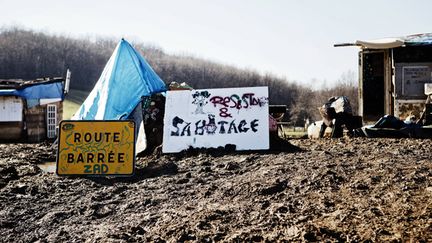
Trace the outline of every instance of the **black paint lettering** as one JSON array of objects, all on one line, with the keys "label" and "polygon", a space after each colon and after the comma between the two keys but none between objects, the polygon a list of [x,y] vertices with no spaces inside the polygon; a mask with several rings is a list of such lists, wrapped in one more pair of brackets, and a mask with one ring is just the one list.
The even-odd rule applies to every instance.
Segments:
[{"label": "black paint lettering", "polygon": [[241,100],[239,96],[235,94],[232,94],[230,98],[233,103],[234,104],[229,107],[231,108],[241,109]]},{"label": "black paint lettering", "polygon": [[[206,121],[204,120],[200,120],[196,122],[195,125],[195,135],[202,135],[204,134],[204,130],[206,126]],[[202,125],[200,126],[199,124],[201,123]]]},{"label": "black paint lettering", "polygon": [[70,153],[68,153],[67,159],[67,163],[73,163],[74,161],[74,154]]},{"label": "black paint lettering", "polygon": [[249,106],[247,99],[247,95],[249,94],[244,94],[242,97],[242,101],[243,101],[245,105],[244,104],[243,108],[248,108]]},{"label": "black paint lettering", "polygon": [[243,108],[249,108],[247,107],[252,106],[254,105],[253,103],[253,99],[254,93],[245,93],[242,97],[247,99],[246,105],[247,106]]},{"label": "black paint lettering", "polygon": [[247,123],[245,120],[241,120],[239,124],[238,129],[240,133],[245,133],[250,129],[244,126],[248,124]]},{"label": "black paint lettering", "polygon": [[171,136],[179,136],[180,130],[178,126],[178,124],[181,124],[185,121],[177,116],[173,118],[172,124],[176,129],[176,131],[171,131]]},{"label": "black paint lettering", "polygon": [[253,105],[257,105],[261,107],[262,105],[262,104],[261,100],[257,98],[253,98]]},{"label": "black paint lettering", "polygon": [[112,151],[108,153],[108,163],[114,163],[114,154]]},{"label": "black paint lettering", "polygon": [[186,123],[186,125],[183,129],[181,133],[181,136],[184,136],[186,132],[187,134],[187,136],[191,136],[190,125],[192,123]]},{"label": "black paint lettering", "polygon": [[97,156],[98,154],[97,158],[97,162],[100,163],[104,163],[104,154],[102,153],[98,153]]},{"label": "black paint lettering", "polygon": [[[94,138],[95,142],[101,142],[102,140],[102,133],[95,133],[95,137]],[[99,138],[98,136],[99,134]]]},{"label": "black paint lettering", "polygon": [[84,141],[86,142],[90,142],[91,140],[91,134],[89,133],[85,133],[84,136]]},{"label": "black paint lettering", "polygon": [[74,143],[82,142],[81,141],[81,134],[79,133],[74,133]]},{"label": "black paint lettering", "polygon": [[87,156],[87,163],[91,163],[89,162],[94,163],[93,158],[94,158],[94,154],[90,153],[88,153]]},{"label": "black paint lettering", "polygon": [[231,122],[229,126],[228,133],[229,134],[231,134],[233,129],[234,129],[234,133],[238,133],[237,129],[235,125],[235,120],[234,120],[232,121]]},{"label": "black paint lettering", "polygon": [[111,134],[107,132],[105,134],[106,138],[106,142],[109,142],[110,138],[110,136]]},{"label": "black paint lettering", "polygon": [[124,163],[125,162],[124,157],[124,153],[119,153],[118,156],[118,163]]},{"label": "black paint lettering", "polygon": [[260,125],[256,122],[260,121],[258,119],[254,119],[251,123],[251,128],[253,132],[257,132],[258,131],[256,127],[257,127]]},{"label": "black paint lettering", "polygon": [[220,129],[219,133],[221,134],[225,134],[226,133],[224,125],[229,123],[225,121],[218,121],[220,122],[216,123],[220,125]]},{"label": "black paint lettering", "polygon": [[77,159],[77,163],[81,162],[85,163],[84,162],[83,154],[81,153],[79,153]]},{"label": "black paint lettering", "polygon": [[115,132],[113,136],[113,142],[118,142],[116,143],[120,142],[119,138],[120,134],[121,133]]}]

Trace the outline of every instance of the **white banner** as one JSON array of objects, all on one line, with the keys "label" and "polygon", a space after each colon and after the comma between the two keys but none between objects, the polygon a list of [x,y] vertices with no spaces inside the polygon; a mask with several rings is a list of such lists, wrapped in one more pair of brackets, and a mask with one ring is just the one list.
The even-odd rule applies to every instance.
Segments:
[{"label": "white banner", "polygon": [[167,91],[166,102],[164,124],[163,153],[170,153],[179,152],[190,147],[199,148],[214,148],[228,144],[236,145],[236,150],[242,150],[269,149],[269,123],[268,100],[268,87],[251,87],[249,88],[207,89],[199,90],[189,90]]}]

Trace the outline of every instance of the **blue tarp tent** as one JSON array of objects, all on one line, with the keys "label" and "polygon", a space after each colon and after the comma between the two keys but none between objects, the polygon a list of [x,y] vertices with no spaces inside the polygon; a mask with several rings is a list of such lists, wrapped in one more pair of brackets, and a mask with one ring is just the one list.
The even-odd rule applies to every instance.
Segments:
[{"label": "blue tarp tent", "polygon": [[138,104],[143,96],[148,96],[152,94],[165,91],[166,87],[164,83],[140,54],[126,41],[122,39],[117,46],[102,73],[94,88],[79,109],[72,119],[75,120],[120,120],[127,119]]}]

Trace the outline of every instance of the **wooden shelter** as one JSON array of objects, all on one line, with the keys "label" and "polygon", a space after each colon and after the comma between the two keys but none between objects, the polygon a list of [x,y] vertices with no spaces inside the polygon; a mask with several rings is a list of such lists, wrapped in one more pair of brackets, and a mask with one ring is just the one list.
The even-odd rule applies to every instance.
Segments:
[{"label": "wooden shelter", "polygon": [[56,138],[57,134],[56,128],[61,120],[63,111],[63,101],[65,93],[65,78],[43,78],[34,80],[0,80],[0,141],[17,142],[15,141],[32,142],[40,142],[48,139],[52,139]]},{"label": "wooden shelter", "polygon": [[358,46],[361,48],[359,52],[359,115],[363,116],[363,121],[375,121],[387,114],[393,115],[402,119],[412,115],[419,117],[420,112],[423,110],[426,98],[425,91],[425,84],[432,83],[432,33],[420,34],[394,38],[389,38],[367,41],[358,41],[351,43],[336,44],[335,46]]}]

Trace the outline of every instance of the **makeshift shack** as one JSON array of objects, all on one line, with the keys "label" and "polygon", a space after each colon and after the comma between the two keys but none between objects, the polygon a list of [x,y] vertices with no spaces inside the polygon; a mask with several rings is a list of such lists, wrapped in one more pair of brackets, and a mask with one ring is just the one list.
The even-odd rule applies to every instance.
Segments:
[{"label": "makeshift shack", "polygon": [[426,83],[432,83],[432,33],[427,33],[393,38],[388,38],[366,41],[359,40],[353,43],[347,43],[337,44],[334,46],[358,46],[361,48],[359,52],[359,115],[362,116],[364,121],[375,121],[387,114],[404,119],[411,115],[419,116],[424,107],[426,97],[424,88]]},{"label": "makeshift shack", "polygon": [[43,78],[34,80],[0,80],[0,141],[7,141],[41,142],[47,139],[52,139],[56,138],[57,134],[56,128],[59,122],[62,118],[65,81],[65,78]]}]

